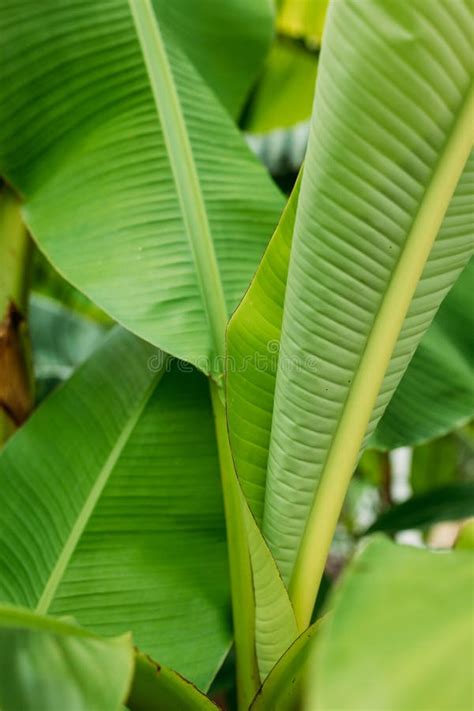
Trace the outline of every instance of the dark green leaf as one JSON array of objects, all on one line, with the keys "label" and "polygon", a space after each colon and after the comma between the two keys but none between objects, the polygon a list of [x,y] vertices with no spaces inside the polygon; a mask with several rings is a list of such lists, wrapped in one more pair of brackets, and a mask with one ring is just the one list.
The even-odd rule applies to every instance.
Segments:
[{"label": "dark green leaf", "polygon": [[431,490],[423,494],[417,495],[402,503],[391,508],[382,514],[367,531],[366,534],[379,531],[390,533],[409,529],[424,528],[438,522],[462,519],[474,515],[474,482],[459,482]]}]

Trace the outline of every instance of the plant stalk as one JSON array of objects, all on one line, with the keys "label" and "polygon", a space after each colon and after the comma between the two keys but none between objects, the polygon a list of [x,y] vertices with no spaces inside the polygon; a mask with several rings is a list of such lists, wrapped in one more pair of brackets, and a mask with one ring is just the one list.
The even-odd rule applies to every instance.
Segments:
[{"label": "plant stalk", "polygon": [[32,360],[27,323],[29,271],[31,252],[31,242],[21,217],[19,200],[8,186],[0,182],[0,379],[0,446],[4,443],[17,427],[21,425],[30,413],[33,403],[33,387]]},{"label": "plant stalk", "polygon": [[255,632],[254,599],[251,566],[241,491],[236,476],[229,442],[225,409],[221,388],[210,378],[210,387],[218,449],[225,514],[227,535],[232,601],[232,607],[237,667],[236,671],[237,681],[238,707],[240,711],[247,711],[259,687],[259,677],[255,647]]}]

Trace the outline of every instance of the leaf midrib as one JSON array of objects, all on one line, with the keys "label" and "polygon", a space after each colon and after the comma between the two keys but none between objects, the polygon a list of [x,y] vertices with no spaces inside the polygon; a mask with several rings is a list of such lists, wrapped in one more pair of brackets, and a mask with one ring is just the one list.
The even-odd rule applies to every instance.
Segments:
[{"label": "leaf midrib", "polygon": [[345,495],[368,423],[409,308],[428,258],[472,146],[472,121],[474,109],[474,86],[472,82],[424,195],[400,256],[382,300],[346,399],[343,410],[329,448],[301,542],[290,585],[290,592],[300,629],[304,629],[311,613],[313,590],[306,584],[308,579],[319,582],[325,562],[321,559],[321,551],[328,547]]},{"label": "leaf midrib", "polygon": [[157,111],[160,121],[182,213],[197,275],[198,283],[210,329],[213,348],[208,370],[218,376],[222,368],[225,349],[225,333],[228,317],[223,287],[198,174],[179,97],[163,40],[150,0],[129,0],[129,4],[145,62]]},{"label": "leaf midrib", "polygon": [[110,453],[99,472],[82,508],[64,544],[35,609],[36,614],[46,614],[49,608],[71,558],[96,506],[113,470],[149,400],[152,393],[161,379],[165,370],[166,363],[153,379],[127,421]]}]

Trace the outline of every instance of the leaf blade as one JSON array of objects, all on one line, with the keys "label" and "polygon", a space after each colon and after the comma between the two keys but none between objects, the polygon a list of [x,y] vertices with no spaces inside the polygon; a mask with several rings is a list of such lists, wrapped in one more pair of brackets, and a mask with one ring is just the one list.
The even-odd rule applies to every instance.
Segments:
[{"label": "leaf blade", "polygon": [[131,681],[133,670],[133,649],[129,635],[113,639],[102,639],[74,625],[50,618],[40,617],[22,609],[2,606],[0,610],[0,658],[2,666],[2,674],[0,680],[0,698],[4,711],[15,711],[20,708],[30,711],[40,708],[66,708],[78,711],[116,711],[125,698]]},{"label": "leaf blade", "polygon": [[[0,94],[0,170],[24,198],[24,215],[29,228],[42,250],[65,277],[131,331],[209,373],[213,347],[206,313],[176,189],[172,168],[128,2],[115,0],[89,6],[78,0],[67,5],[6,2],[0,13],[2,42],[1,69],[6,79]],[[173,32],[161,18],[162,4],[157,4],[156,11],[165,49],[191,146],[226,299],[227,312],[235,307],[254,270],[284,202],[277,189],[245,145],[235,125],[183,51]],[[51,27],[55,28],[47,47],[42,39]]]},{"label": "leaf blade", "polygon": [[473,570],[471,552],[443,553],[394,545],[380,536],[375,536],[351,564],[333,600],[333,609],[316,640],[316,648],[312,663],[313,673],[308,676],[308,693],[305,708],[336,708],[347,711],[386,707],[398,711],[410,711],[415,708],[429,708],[435,711],[468,707],[472,696],[472,676],[469,671],[472,635],[465,623],[472,607]]},{"label": "leaf blade", "polygon": [[[230,643],[226,541],[212,415],[205,378],[195,372],[182,372],[175,366],[165,374],[163,356],[151,346],[120,329],[113,331],[100,348],[76,372],[73,377],[46,400],[0,456],[2,520],[0,524],[0,600],[34,608],[39,602],[54,615],[74,615],[83,625],[107,636],[131,629],[140,647],[206,688]],[[108,461],[108,479],[99,496],[90,497]],[[112,468],[111,456],[128,429],[129,436]],[[192,640],[199,641],[197,655],[191,654]],[[178,633],[181,623],[186,625],[187,637]],[[80,519],[88,502],[88,521]],[[139,416],[147,392],[149,400]],[[182,589],[177,602],[176,584]],[[48,579],[55,582],[48,590]],[[204,555],[207,567],[200,564]]]},{"label": "leaf blade", "polygon": [[[470,256],[470,221],[465,189],[472,190],[473,163],[469,130],[472,96],[471,80],[472,52],[466,40],[466,29],[472,26],[472,16],[466,3],[460,3],[448,23],[443,3],[433,4],[429,16],[422,2],[403,7],[395,3],[368,2],[361,5],[348,0],[331,6],[320,63],[311,136],[298,204],[284,304],[284,312],[267,469],[263,530],[287,582],[290,578],[302,534],[319,482],[336,481],[338,503],[331,509],[321,527],[311,538],[321,551],[320,570],[347,484],[331,474],[321,478],[330,449],[346,462],[333,460],[334,470],[350,476],[365,431],[366,439],[374,428],[436,310]],[[436,104],[436,122],[420,105],[420,95],[429,96]],[[348,439],[338,425],[348,402],[353,412],[346,419]],[[269,426],[264,424],[264,433],[251,440],[264,446]],[[437,62],[444,65],[443,77],[433,69]],[[346,42],[350,26],[357,42]],[[314,550],[307,549],[305,554],[315,562]],[[380,378],[388,365],[386,376],[379,392]],[[303,577],[319,578],[307,569]],[[451,191],[456,191],[447,211]],[[333,446],[337,431],[340,444]],[[403,322],[397,345],[390,357]],[[358,398],[353,397],[355,382]]]},{"label": "leaf blade", "polygon": [[131,10],[141,45],[151,85],[157,111],[160,118],[182,214],[191,249],[196,270],[199,288],[209,322],[213,346],[212,361],[224,355],[224,336],[227,319],[226,304],[205,206],[202,195],[195,163],[177,91],[161,33],[153,12],[151,0],[129,0]]}]

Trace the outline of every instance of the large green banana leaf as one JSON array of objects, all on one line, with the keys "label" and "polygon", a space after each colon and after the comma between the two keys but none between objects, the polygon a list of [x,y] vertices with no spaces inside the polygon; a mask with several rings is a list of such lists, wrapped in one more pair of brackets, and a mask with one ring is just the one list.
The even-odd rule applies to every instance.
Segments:
[{"label": "large green banana leaf", "polygon": [[170,371],[161,352],[122,329],[115,329],[100,347],[63,386],[56,390],[7,444],[0,458],[0,601],[25,606],[43,614],[72,615],[83,625],[101,634],[112,635],[131,630],[136,644],[159,660],[206,688],[229,647],[231,633],[225,532],[213,421],[206,379],[195,371],[180,372],[176,364]]},{"label": "large green banana leaf", "polygon": [[37,711],[41,710],[88,711],[118,711],[127,696],[132,679],[134,653],[130,635],[112,639],[101,638],[68,621],[39,616],[20,608],[0,606],[0,704],[3,711]]},{"label": "large green banana leaf", "polygon": [[114,639],[100,637],[80,627],[71,619],[60,619],[38,615],[20,607],[0,606],[0,660],[2,673],[0,677],[0,700],[2,711],[119,711],[125,702],[131,711],[155,711],[159,709],[178,709],[182,711],[212,710],[217,707],[188,680],[163,665],[155,663],[147,656],[134,650],[130,633]]},{"label": "large green banana leaf", "polygon": [[[290,247],[278,230],[242,307],[233,318],[229,334],[229,353],[237,352],[237,358],[280,344],[276,381],[259,367],[228,375],[231,432],[237,420],[242,421],[234,440],[240,474],[256,499],[266,487],[264,503],[255,504],[263,514],[263,529],[285,578],[288,582],[310,510],[318,512],[323,503],[312,504],[319,481],[324,480],[323,494],[336,480],[335,513],[342,500],[362,442],[372,433],[439,306],[469,258],[471,246],[471,199],[474,159],[468,160],[472,144],[472,11],[464,0],[448,7],[442,1],[404,3],[371,0],[361,3],[343,0],[331,5],[321,57],[311,134],[298,203],[287,280],[285,271]],[[331,526],[325,526],[311,543],[325,547],[319,536],[331,538]],[[263,306],[255,297],[257,290],[266,294]],[[251,323],[249,303],[258,311]]]},{"label": "large green banana leaf", "polygon": [[[229,369],[227,377],[230,431],[239,478],[250,505],[258,520],[262,517],[274,393],[283,306],[299,185],[297,185],[255,278],[229,325]],[[471,260],[444,301],[411,360],[368,445],[382,450],[411,445],[437,437],[462,425],[474,416],[474,403],[472,362],[474,323],[474,309],[469,308],[474,285],[474,264]],[[258,324],[258,328],[253,330],[252,323]]]},{"label": "large green banana leaf", "polygon": [[[0,7],[0,171],[22,197],[27,225],[43,251],[63,275],[120,322],[139,335],[208,372],[220,373],[223,364],[210,361],[215,354],[223,355],[224,328],[229,310],[235,307],[256,267],[282,206],[282,198],[268,176],[250,152],[228,114],[182,50],[187,35],[177,38],[178,20],[192,7],[190,18],[197,17],[196,26],[203,27],[208,17],[211,35],[216,29],[208,4],[180,2],[172,12],[166,3],[156,2],[156,18],[149,0],[68,1],[22,2],[8,0]],[[237,3],[224,3],[220,9],[221,18],[228,7],[230,21],[235,14]],[[200,68],[204,75],[207,63],[201,56]],[[242,54],[247,51],[242,37]]]},{"label": "large green banana leaf", "polygon": [[331,610],[315,639],[316,650],[308,675],[308,696],[305,711],[332,709],[339,711],[411,711],[424,709],[432,711],[455,711],[471,708],[474,691],[472,671],[472,594],[474,583],[474,560],[471,551],[439,552],[398,546],[378,536],[356,558],[347,571],[331,605]]}]

